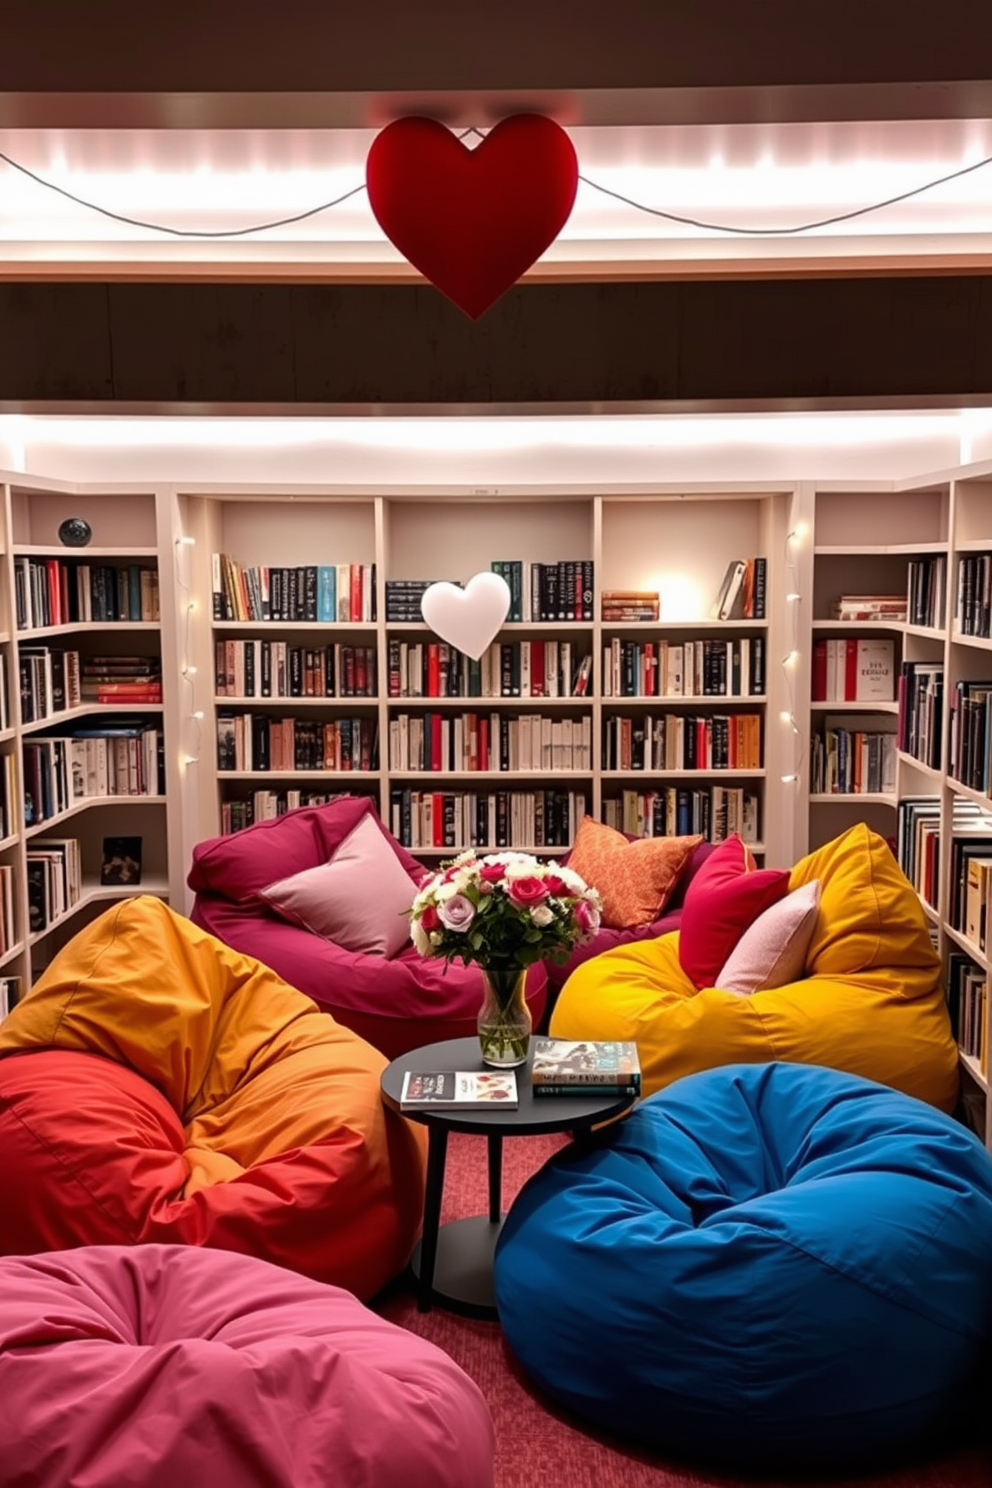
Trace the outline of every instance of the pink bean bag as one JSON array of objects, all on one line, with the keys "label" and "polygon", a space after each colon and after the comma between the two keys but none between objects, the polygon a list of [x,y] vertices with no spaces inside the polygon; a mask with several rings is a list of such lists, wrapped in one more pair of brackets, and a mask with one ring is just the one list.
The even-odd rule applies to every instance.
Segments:
[{"label": "pink bean bag", "polygon": [[318,1283],[254,1258],[174,1246],[88,1247],[60,1253],[0,1258],[0,1399],[3,1403],[0,1479],[4,1488],[74,1485],[102,1488],[325,1488],[492,1488],[494,1443],[491,1414],[476,1384],[437,1346],[375,1315],[347,1291]]}]

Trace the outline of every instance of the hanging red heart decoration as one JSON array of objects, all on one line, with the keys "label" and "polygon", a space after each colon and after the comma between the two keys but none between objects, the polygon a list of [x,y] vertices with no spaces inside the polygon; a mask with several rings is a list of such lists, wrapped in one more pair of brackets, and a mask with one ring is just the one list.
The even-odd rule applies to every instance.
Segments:
[{"label": "hanging red heart decoration", "polygon": [[375,138],[367,157],[366,178],[371,209],[385,234],[406,259],[472,319],[476,319],[522,276],[558,235],[571,213],[577,187],[579,163],[567,133],[549,117],[522,113],[502,120],[471,150],[440,122],[419,115],[394,121]]}]

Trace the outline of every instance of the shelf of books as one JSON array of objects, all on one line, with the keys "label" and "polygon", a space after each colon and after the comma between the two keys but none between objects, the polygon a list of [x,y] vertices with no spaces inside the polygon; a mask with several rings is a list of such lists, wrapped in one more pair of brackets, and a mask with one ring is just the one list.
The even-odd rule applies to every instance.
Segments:
[{"label": "shelf of books", "polygon": [[972,474],[953,472],[938,480],[881,490],[829,487],[815,491],[812,573],[809,838],[812,847],[856,820],[865,820],[889,839],[918,894],[945,967],[947,994],[961,1053],[964,1116],[992,1148],[992,1111],[989,1096],[988,920],[992,874],[992,472],[979,468]]},{"label": "shelf of books", "polygon": [[[586,811],[641,835],[698,831],[717,838],[739,830],[760,854],[790,855],[791,822],[781,819],[769,838],[765,818],[766,780],[785,749],[782,731],[768,728],[769,660],[778,622],[769,602],[792,489],[647,493],[634,497],[557,495],[548,499],[422,496],[351,498],[335,493],[212,490],[181,497],[183,531],[193,537],[211,632],[196,661],[212,678],[211,738],[217,768],[200,782],[199,817],[220,833],[344,789],[366,791],[404,844],[428,859],[468,845],[564,852]],[[421,619],[422,593],[438,579],[461,583],[487,569],[505,577],[512,597],[505,623],[477,661],[434,634]]]},{"label": "shelf of books", "polygon": [[[138,891],[170,896],[165,781],[165,744],[159,506],[154,490],[69,490],[53,482],[13,481],[4,486],[3,639],[0,646],[0,972],[4,1005],[9,1007],[65,941],[113,897]],[[59,530],[69,517],[82,517],[93,538],[80,548],[62,542]],[[126,839],[131,848],[125,871],[113,865],[113,844]]]}]

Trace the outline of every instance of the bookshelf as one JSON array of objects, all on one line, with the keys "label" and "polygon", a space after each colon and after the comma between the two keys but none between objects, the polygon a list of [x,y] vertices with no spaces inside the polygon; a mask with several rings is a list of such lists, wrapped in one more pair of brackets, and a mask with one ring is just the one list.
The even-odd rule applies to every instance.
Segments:
[{"label": "bookshelf", "polygon": [[[11,925],[0,974],[28,981],[63,940],[126,888],[98,883],[103,836],[141,835],[145,846],[141,888],[189,908],[185,878],[193,844],[284,800],[323,800],[340,791],[366,793],[425,861],[452,852],[434,841],[434,824],[491,847],[504,819],[512,844],[551,855],[566,849],[582,810],[630,830],[692,830],[715,803],[740,814],[760,862],[783,867],[860,819],[898,845],[912,802],[923,801],[936,822],[929,883],[917,884],[956,998],[987,975],[992,952],[964,932],[951,882],[963,855],[955,840],[992,819],[992,796],[972,760],[964,780],[949,745],[962,684],[992,683],[992,642],[973,603],[966,620],[958,593],[963,562],[973,591],[992,548],[992,461],[910,481],[656,483],[619,489],[398,487],[359,489],[309,483],[79,484],[4,474],[0,535],[0,654],[6,674],[6,709],[0,713],[0,778],[12,782],[0,846]],[[500,629],[484,683],[436,652],[437,639],[417,617],[416,588],[440,578],[462,582],[496,562],[520,564],[520,583],[569,563],[592,581],[591,617],[536,618],[533,603]],[[852,625],[832,613],[842,594],[912,592],[915,606],[905,621],[870,622],[870,636],[891,638],[894,669],[941,670],[939,749],[925,756],[903,730],[898,697],[812,699],[815,644],[852,637]],[[145,717],[161,732],[165,794],[74,798],[41,823],[25,814],[25,751],[86,723],[109,724],[121,715]],[[18,587],[32,563],[155,568],[160,618],[18,625]],[[76,702],[56,719],[24,717],[19,692],[22,661],[43,650],[161,659],[162,703]],[[306,581],[274,621],[213,610],[220,553],[247,569],[334,569],[337,594],[358,573],[354,604],[336,620],[312,619]],[[826,729],[898,734],[884,783],[873,773],[855,794],[811,789],[812,738]],[[28,926],[28,855],[53,838],[79,843],[79,899],[40,932]],[[765,561],[765,613],[711,620],[710,607],[732,562],[761,556]],[[992,1147],[988,1076],[967,1049],[961,1058],[975,1119]],[[603,594],[658,594],[658,619],[604,619]],[[730,729],[737,744],[735,763],[684,754],[687,732],[705,749]],[[83,516],[94,530],[87,549],[62,548],[56,530],[67,515]],[[387,610],[387,587],[407,583],[407,609]],[[218,731],[231,733],[236,752],[218,759]],[[259,696],[262,664],[268,669],[269,695]],[[541,697],[525,689],[543,671]]]},{"label": "bookshelf", "polygon": [[[429,860],[476,839],[554,854],[568,848],[581,812],[640,823],[640,829],[714,830],[718,805],[749,834],[759,858],[787,862],[791,852],[790,814],[766,811],[769,779],[783,768],[784,732],[767,718],[780,680],[770,660],[782,643],[780,621],[771,602],[762,618],[710,620],[709,609],[731,560],[764,557],[766,595],[781,582],[778,561],[794,491],[743,486],[738,489],[653,490],[634,495],[518,494],[503,497],[404,493],[355,498],[336,492],[210,487],[178,495],[182,531],[191,538],[199,610],[214,617],[193,638],[200,707],[205,711],[199,766],[190,780],[200,837],[227,829],[282,797],[297,802],[342,790],[367,792],[409,848]],[[361,565],[374,582],[374,597],[361,620],[233,620],[230,604],[213,604],[220,553],[244,568]],[[416,589],[437,578],[463,582],[496,563],[516,566],[521,598],[478,668],[441,645],[417,616]],[[229,668],[218,661],[218,643],[259,645],[367,649],[359,695],[341,696],[326,667],[315,696],[240,696],[228,686]],[[699,655],[698,691],[648,692],[644,672],[617,696],[606,684],[612,651],[642,652]],[[298,735],[347,722],[353,741],[362,733],[361,757],[353,744],[332,770],[303,768],[287,749],[272,758],[278,720],[293,716]],[[657,621],[603,621],[602,593],[647,588],[662,597]],[[755,656],[755,686],[736,695],[703,685],[702,657],[711,662],[722,651],[731,688],[743,652],[745,685]],[[206,757],[220,727],[223,768],[212,769]],[[672,743],[690,731],[701,743],[695,754]],[[268,734],[267,744],[244,748],[252,728]],[[231,714],[238,715],[238,748],[230,746]],[[701,519],[719,537],[699,543]],[[221,689],[198,680],[224,676]],[[731,740],[719,754],[721,731]]]},{"label": "bookshelf", "polygon": [[[889,840],[918,892],[941,958],[961,1050],[964,1096],[969,1120],[992,1150],[992,1102],[989,1098],[988,1054],[992,1024],[987,995],[992,946],[978,918],[968,935],[966,881],[969,858],[992,853],[992,796],[989,774],[992,710],[985,712],[984,693],[992,690],[992,642],[989,638],[989,587],[992,582],[992,465],[976,465],[909,482],[803,485],[797,506],[811,540],[797,560],[800,590],[810,596],[801,693],[810,700],[801,728],[810,744],[802,785],[806,837],[797,841],[797,854],[821,844],[860,819]],[[895,701],[815,702],[814,660],[818,641],[867,634],[892,640],[898,683]],[[816,735],[855,719],[859,729],[896,731],[891,775],[884,790],[849,793],[816,789]],[[842,593],[900,593],[907,596],[907,618],[862,622],[831,619],[831,610]],[[967,726],[962,721],[962,697],[973,703]]]},{"label": "bookshelf", "polygon": [[[143,839],[141,890],[170,899],[180,887],[170,875],[167,794],[167,695],[173,685],[165,636],[174,630],[174,603],[169,582],[162,584],[162,500],[153,488],[136,486],[83,489],[60,483],[8,478],[2,486],[2,568],[0,572],[0,658],[3,668],[0,714],[3,815],[0,862],[3,920],[0,979],[11,979],[8,1001],[27,988],[57,948],[114,899],[135,891],[130,886],[100,882],[104,837],[130,835]],[[58,527],[69,516],[83,516],[93,529],[93,540],[84,548],[67,548],[58,539]]]}]

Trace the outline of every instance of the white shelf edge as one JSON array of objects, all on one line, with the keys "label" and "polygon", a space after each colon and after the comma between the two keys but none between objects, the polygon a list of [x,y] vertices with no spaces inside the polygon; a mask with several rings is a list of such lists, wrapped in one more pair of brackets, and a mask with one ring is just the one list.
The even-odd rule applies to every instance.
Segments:
[{"label": "white shelf edge", "polygon": [[812,711],[863,713],[877,712],[881,715],[898,715],[898,701],[837,701],[811,700],[810,707]]},{"label": "white shelf edge", "polygon": [[895,808],[898,804],[898,796],[894,793],[870,792],[825,793],[819,792],[809,794],[810,804],[832,804],[856,802],[860,804],[879,804]]},{"label": "white shelf edge", "polygon": [[815,545],[813,549],[814,557],[827,556],[902,556],[940,554],[949,552],[949,542],[945,539],[931,541],[921,540],[907,543],[883,544]]},{"label": "white shelf edge", "polygon": [[960,1062],[968,1072],[970,1076],[986,1095],[990,1095],[990,1085],[988,1077],[982,1071],[978,1059],[974,1056],[968,1054],[958,1045],[958,1054]]},{"label": "white shelf edge", "polygon": [[53,557],[77,559],[84,562],[91,558],[107,558],[124,560],[137,559],[153,559],[157,561],[159,556],[157,547],[133,546],[122,547],[105,545],[97,546],[91,545],[73,548],[63,545],[57,541],[49,544],[13,544],[10,550],[14,557]]},{"label": "white shelf edge", "polygon": [[134,806],[153,805],[166,805],[166,797],[163,793],[156,795],[115,795],[87,797],[75,802],[71,806],[51,817],[25,826],[23,837],[28,839],[45,834],[63,822],[90,808],[125,805]]}]

